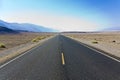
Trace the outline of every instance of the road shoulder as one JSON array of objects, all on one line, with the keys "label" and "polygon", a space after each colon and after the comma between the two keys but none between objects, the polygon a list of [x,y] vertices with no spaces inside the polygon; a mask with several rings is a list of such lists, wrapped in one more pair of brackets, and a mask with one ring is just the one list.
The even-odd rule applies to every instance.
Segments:
[{"label": "road shoulder", "polygon": [[108,51],[100,47],[99,46],[99,45],[92,44],[81,40],[79,39],[67,36],[65,36],[71,39],[76,41],[77,42],[82,44],[82,45],[87,47],[91,49],[104,55],[117,61],[120,62],[120,57],[111,53]]},{"label": "road shoulder", "polygon": [[41,44],[45,41],[53,37],[52,35],[51,37],[49,37],[39,41],[40,42],[32,43],[31,42],[29,43],[23,44],[19,46],[14,47],[3,51],[0,53],[0,65],[1,65],[14,58],[20,55],[21,55],[27,51],[28,51],[33,48]]}]

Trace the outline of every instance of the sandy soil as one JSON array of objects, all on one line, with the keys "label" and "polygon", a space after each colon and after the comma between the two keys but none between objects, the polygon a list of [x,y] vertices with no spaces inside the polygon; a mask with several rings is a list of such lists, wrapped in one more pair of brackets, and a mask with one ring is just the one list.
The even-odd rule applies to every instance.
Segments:
[{"label": "sandy soil", "polygon": [[[50,33],[24,33],[20,34],[12,34],[0,35],[0,41],[5,44],[7,48],[0,48],[0,64],[1,64],[19,55],[32,48],[38,45],[39,44],[40,44],[52,37],[53,37],[54,34]],[[45,36],[47,37],[38,41],[40,42],[31,42],[34,38],[38,37],[42,37],[40,36]]]},{"label": "sandy soil", "polygon": [[[67,36],[79,41],[87,44],[100,49],[115,56],[120,57],[120,32],[101,32],[97,33],[70,33],[68,34],[68,33],[64,35],[67,35]],[[93,42],[98,42],[96,43]]]},{"label": "sandy soil", "polygon": [[6,48],[0,48],[0,52],[4,50],[18,46],[24,44],[28,43],[32,41],[33,38],[34,40],[34,38],[39,36],[40,37],[41,36],[52,35],[54,34],[44,33],[29,33],[25,32],[27,33],[15,34],[0,34],[0,43],[1,43],[5,44]]}]

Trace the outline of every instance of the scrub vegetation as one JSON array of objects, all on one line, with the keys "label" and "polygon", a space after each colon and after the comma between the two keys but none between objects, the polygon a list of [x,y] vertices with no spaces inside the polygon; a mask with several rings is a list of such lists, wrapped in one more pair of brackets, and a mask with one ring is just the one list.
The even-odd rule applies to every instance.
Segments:
[{"label": "scrub vegetation", "polygon": [[45,38],[55,34],[51,33],[29,33],[31,32],[27,33],[29,32],[23,32],[25,33],[15,34],[0,34],[0,51],[14,47],[24,44],[29,43],[31,43],[31,40],[33,42],[37,42],[42,39],[46,39]]},{"label": "scrub vegetation", "polygon": [[52,35],[41,35],[43,36],[38,36],[31,40],[33,41],[30,42],[39,42],[41,40],[51,36]]},{"label": "scrub vegetation", "polygon": [[92,41],[93,44],[98,44],[98,41]]},{"label": "scrub vegetation", "polygon": [[[73,39],[77,40],[81,42],[89,45],[102,50],[103,51],[104,51],[112,55],[116,56],[120,58],[120,31],[113,31],[109,32],[88,32],[74,33],[64,33],[64,35],[65,35],[72,38]],[[96,44],[98,45],[95,45]]]},{"label": "scrub vegetation", "polygon": [[6,48],[5,44],[0,42],[0,48]]}]

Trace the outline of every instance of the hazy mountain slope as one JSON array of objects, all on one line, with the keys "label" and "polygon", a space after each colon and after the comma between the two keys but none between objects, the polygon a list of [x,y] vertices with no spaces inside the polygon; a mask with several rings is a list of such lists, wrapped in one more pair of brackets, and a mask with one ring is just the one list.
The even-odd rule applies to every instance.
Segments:
[{"label": "hazy mountain slope", "polygon": [[18,33],[18,32],[8,28],[1,26],[0,27],[0,33]]},{"label": "hazy mountain slope", "polygon": [[10,27],[11,29],[16,30],[23,30],[27,31],[40,32],[54,32],[55,30],[48,28],[36,25],[28,23],[24,23],[20,24],[16,23],[12,23]]},{"label": "hazy mountain slope", "polygon": [[8,23],[4,21],[0,20],[0,26],[4,26],[4,27],[14,30],[20,31],[24,30],[22,31],[35,32],[55,32],[56,30],[45,27],[41,26],[28,23],[20,23],[22,24],[18,23]]},{"label": "hazy mountain slope", "polygon": [[118,27],[112,27],[104,29],[106,31],[120,31],[120,26],[116,26]]}]

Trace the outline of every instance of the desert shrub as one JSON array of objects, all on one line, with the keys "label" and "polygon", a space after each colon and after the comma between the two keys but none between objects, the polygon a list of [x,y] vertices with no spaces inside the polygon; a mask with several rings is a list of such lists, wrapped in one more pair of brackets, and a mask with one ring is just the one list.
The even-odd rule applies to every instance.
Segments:
[{"label": "desert shrub", "polygon": [[114,39],[112,42],[116,42]]},{"label": "desert shrub", "polygon": [[5,44],[1,43],[0,44],[0,48],[6,48]]},{"label": "desert shrub", "polygon": [[38,40],[44,39],[46,37],[42,36],[38,38],[40,39]]},{"label": "desert shrub", "polygon": [[98,42],[96,41],[92,41],[93,44],[98,44]]},{"label": "desert shrub", "polygon": [[33,38],[32,42],[38,42],[40,40],[34,39]]},{"label": "desert shrub", "polygon": [[34,39],[38,41],[42,39],[40,37],[36,37],[36,38]]},{"label": "desert shrub", "polygon": [[32,40],[32,42],[40,42],[38,41],[46,38],[46,36],[39,36],[41,37],[37,37]]}]

